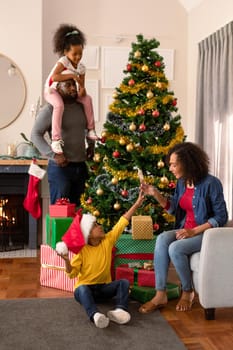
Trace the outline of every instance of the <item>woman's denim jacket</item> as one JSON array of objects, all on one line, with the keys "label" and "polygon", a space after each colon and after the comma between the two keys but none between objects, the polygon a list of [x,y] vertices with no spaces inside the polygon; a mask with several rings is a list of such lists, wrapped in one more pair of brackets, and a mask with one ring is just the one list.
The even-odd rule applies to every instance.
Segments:
[{"label": "woman's denim jacket", "polygon": [[[212,227],[224,226],[226,224],[228,217],[225,200],[224,201],[223,189],[222,185],[219,179],[209,174],[199,183],[194,187],[194,193],[192,202],[195,220],[198,225],[204,224],[208,221]],[[168,213],[175,215],[175,228],[181,228],[184,226],[185,218],[185,211],[179,206],[179,202],[186,189],[184,181],[181,179],[179,179],[173,196],[170,201],[170,206],[168,210],[167,209]]]}]

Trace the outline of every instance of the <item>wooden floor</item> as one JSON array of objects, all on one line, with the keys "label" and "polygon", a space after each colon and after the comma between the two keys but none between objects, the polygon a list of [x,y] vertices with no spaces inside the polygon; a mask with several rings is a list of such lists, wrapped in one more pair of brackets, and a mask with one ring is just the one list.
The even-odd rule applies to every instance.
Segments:
[{"label": "wooden floor", "polygon": [[[170,301],[167,307],[160,311],[189,350],[219,350],[232,349],[233,345],[233,308],[216,310],[216,321],[205,321],[203,310],[198,302],[197,297],[192,311],[188,312],[176,312],[175,307],[177,300]],[[0,299],[31,298],[40,298],[73,297],[72,293],[60,291],[56,289],[41,287],[39,283],[40,267],[40,259],[39,258],[0,259]],[[177,282],[174,272],[170,270],[170,282]]]}]

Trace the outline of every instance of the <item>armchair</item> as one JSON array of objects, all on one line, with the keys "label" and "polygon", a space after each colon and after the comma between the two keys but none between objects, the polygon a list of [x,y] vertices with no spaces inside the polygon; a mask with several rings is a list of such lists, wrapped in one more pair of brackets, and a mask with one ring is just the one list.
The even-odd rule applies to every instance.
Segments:
[{"label": "armchair", "polygon": [[198,293],[200,303],[205,310],[205,318],[208,320],[215,320],[215,308],[233,307],[233,273],[232,275],[233,267],[233,227],[219,227],[217,228],[212,228],[205,231],[203,238],[202,247],[200,252],[192,254],[190,260],[190,264],[193,276],[193,282],[195,291]]}]

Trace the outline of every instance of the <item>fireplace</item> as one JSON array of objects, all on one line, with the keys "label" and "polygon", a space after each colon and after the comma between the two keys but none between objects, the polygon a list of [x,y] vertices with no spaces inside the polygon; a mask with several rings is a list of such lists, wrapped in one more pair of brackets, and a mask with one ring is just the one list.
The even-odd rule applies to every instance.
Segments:
[{"label": "fireplace", "polygon": [[23,207],[23,201],[27,192],[28,181],[29,179],[28,170],[29,166],[16,165],[4,166],[0,165],[0,251],[23,249],[25,246],[31,249],[37,249],[37,220],[32,217]]}]

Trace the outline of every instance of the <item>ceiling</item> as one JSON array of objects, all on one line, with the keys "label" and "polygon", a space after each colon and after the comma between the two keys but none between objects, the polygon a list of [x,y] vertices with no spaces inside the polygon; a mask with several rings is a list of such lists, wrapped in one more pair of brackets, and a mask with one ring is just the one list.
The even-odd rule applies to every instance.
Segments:
[{"label": "ceiling", "polygon": [[201,3],[204,0],[179,0],[179,1],[183,6],[186,10],[188,12],[190,11]]}]

